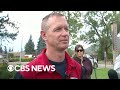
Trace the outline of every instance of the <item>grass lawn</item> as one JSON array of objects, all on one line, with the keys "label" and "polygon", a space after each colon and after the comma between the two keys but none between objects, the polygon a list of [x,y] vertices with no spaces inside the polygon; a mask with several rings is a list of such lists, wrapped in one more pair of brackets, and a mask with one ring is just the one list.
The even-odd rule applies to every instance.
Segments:
[{"label": "grass lawn", "polygon": [[[108,76],[108,70],[110,69],[106,68],[102,68],[100,69],[96,69],[94,70],[93,68],[93,72],[91,76],[91,79],[109,79]],[[95,75],[95,73],[96,74],[96,78]],[[95,72],[96,70],[96,73]]]}]

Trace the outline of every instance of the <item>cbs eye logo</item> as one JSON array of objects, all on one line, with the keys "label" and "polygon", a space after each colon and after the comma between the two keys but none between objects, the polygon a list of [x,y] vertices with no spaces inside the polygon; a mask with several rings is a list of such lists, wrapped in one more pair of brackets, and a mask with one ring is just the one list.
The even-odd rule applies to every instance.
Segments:
[{"label": "cbs eye logo", "polygon": [[7,68],[8,71],[11,72],[14,70],[14,66],[13,65],[9,65]]},{"label": "cbs eye logo", "polygon": [[14,65],[8,65],[7,70],[10,72],[15,71],[13,70],[18,71],[19,71],[22,66],[21,65],[17,65],[13,66]]}]

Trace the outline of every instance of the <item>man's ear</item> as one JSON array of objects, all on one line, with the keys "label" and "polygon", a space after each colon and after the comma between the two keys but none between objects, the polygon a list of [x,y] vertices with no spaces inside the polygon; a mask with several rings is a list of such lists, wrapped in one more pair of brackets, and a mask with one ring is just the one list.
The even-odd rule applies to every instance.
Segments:
[{"label": "man's ear", "polygon": [[46,33],[46,32],[42,30],[41,33],[41,35],[44,41],[45,40],[46,41],[47,40]]}]

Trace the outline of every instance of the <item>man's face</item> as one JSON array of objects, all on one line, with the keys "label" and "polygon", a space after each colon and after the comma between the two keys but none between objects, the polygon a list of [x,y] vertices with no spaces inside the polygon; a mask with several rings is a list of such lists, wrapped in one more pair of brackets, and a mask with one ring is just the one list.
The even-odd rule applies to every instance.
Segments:
[{"label": "man's face", "polygon": [[47,24],[49,28],[48,29],[46,32],[46,43],[50,46],[57,49],[58,50],[64,50],[68,47],[69,43],[69,35],[68,24],[65,17],[55,16],[54,16],[50,18],[49,19]]}]

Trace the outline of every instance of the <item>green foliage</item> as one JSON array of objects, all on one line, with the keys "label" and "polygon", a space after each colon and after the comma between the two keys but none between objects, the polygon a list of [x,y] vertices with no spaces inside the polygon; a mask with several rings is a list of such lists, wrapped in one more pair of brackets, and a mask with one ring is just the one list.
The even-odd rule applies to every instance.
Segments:
[{"label": "green foliage", "polygon": [[98,53],[98,59],[100,60],[104,60],[104,54],[103,50],[99,48]]},{"label": "green foliage", "polygon": [[112,23],[113,22],[117,24],[117,31],[119,34],[120,30],[120,11],[113,11]]},{"label": "green foliage", "polygon": [[5,45],[5,48],[4,53],[7,54],[7,47]]},{"label": "green foliage", "polygon": [[16,72],[17,71],[10,72],[7,70],[7,66],[9,65],[5,64],[0,64],[0,79],[13,79]]},{"label": "green foliage", "polygon": [[[14,40],[13,41],[16,39],[16,35],[17,36],[19,32],[17,31],[13,31],[6,28],[6,26],[8,26],[12,27],[12,28],[17,30],[18,28],[16,24],[15,23],[15,22],[10,21],[9,15],[5,16],[0,16],[0,46],[7,46],[3,44],[6,42],[4,41],[10,42],[10,40]],[[0,13],[1,14],[4,12]]]},{"label": "green foliage", "polygon": [[9,58],[9,62],[17,62],[21,60],[18,58]]},{"label": "green foliage", "polygon": [[[113,53],[111,49],[109,49],[108,54],[108,60],[111,59],[109,60],[113,59],[113,54],[111,53]],[[111,46],[111,48],[112,48],[112,47]]]},{"label": "green foliage", "polygon": [[[33,60],[35,58],[21,58],[21,62],[29,62]],[[9,58],[9,62],[16,62],[20,61],[20,58]]]},{"label": "green foliage", "polygon": [[[80,37],[81,39],[90,44],[98,42],[99,43],[98,46],[99,47],[98,52],[98,56],[101,57],[102,60],[103,54],[104,56],[103,52],[106,52],[107,56],[107,58],[109,57],[110,59],[109,55],[109,51],[113,48],[111,48],[112,44],[111,26],[111,22],[113,22],[113,21],[117,23],[118,25],[118,29],[120,26],[120,20],[119,22],[120,17],[120,13],[116,11],[110,11],[112,12],[108,11],[88,11],[84,16],[84,21],[85,25],[90,29],[86,32],[83,32]],[[118,30],[119,32],[119,29]]]},{"label": "green foliage", "polygon": [[110,61],[113,57],[113,56],[112,52],[109,52],[108,55],[108,61],[110,58]]},{"label": "green foliage", "polygon": [[13,52],[13,47],[12,49],[10,49],[12,48],[9,48],[9,52]]},{"label": "green foliage", "polygon": [[69,29],[72,43],[70,44],[72,45],[76,45],[76,43],[78,43],[80,39],[79,35],[80,31],[80,30],[83,26],[82,22],[81,21],[81,12],[79,11],[58,11],[63,14],[67,17],[69,25]]},{"label": "green foliage", "polygon": [[14,56],[14,54],[12,53],[8,53],[8,58],[13,58]]},{"label": "green foliage", "polygon": [[41,54],[41,52],[46,46],[45,42],[42,38],[41,35],[40,37],[37,44],[37,56],[40,52]]},{"label": "green foliage", "polygon": [[21,61],[24,62],[29,62],[33,60],[35,58],[22,58]]},{"label": "green foliage", "polygon": [[25,46],[25,53],[28,54],[34,54],[35,53],[34,46],[35,46],[33,41],[32,40],[32,36],[30,34],[30,37],[28,41]]},{"label": "green foliage", "polygon": [[70,48],[67,49],[68,54],[72,57],[74,55],[74,51]]},{"label": "green foliage", "polygon": [[0,53],[4,52],[3,51],[1,46],[0,49]]}]

